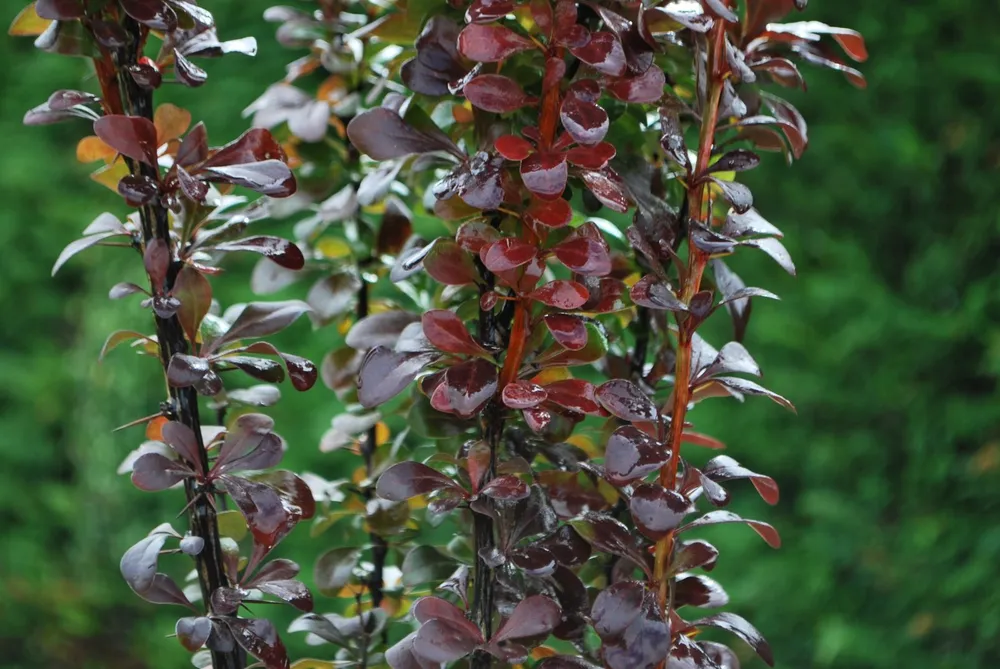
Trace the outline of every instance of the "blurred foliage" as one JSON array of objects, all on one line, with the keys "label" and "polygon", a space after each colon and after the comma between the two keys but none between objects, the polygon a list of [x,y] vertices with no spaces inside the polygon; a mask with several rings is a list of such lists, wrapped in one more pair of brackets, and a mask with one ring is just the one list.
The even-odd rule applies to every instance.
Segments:
[{"label": "blurred foliage", "polygon": [[[1000,29],[992,4],[982,0],[940,0],[917,9],[898,0],[862,4],[817,0],[804,17],[860,29],[869,43],[868,91],[858,92],[833,73],[807,69],[811,92],[794,100],[810,122],[811,148],[791,171],[774,154],[748,179],[762,213],[784,230],[800,276],[792,280],[759,256],[737,257],[733,265],[749,284],[777,288],[784,301],[756,304],[748,341],[774,389],[797,402],[799,416],[787,415],[760,399],[738,410],[708,402],[692,414],[698,429],[726,440],[732,455],[777,478],[783,489],[778,508],[740,508],[778,525],[786,543],[778,553],[734,527],[709,531],[725,557],[716,570],[734,600],[772,642],[781,667],[993,667],[1000,661],[1000,610],[994,580],[1000,555],[1000,392],[996,386],[1000,367],[1000,220],[992,196],[1000,171],[1000,134],[988,114],[998,100]],[[0,156],[0,311],[6,319],[0,338],[0,664],[9,669],[70,666],[80,669],[184,667],[187,655],[168,634],[174,617],[135,598],[118,575],[117,560],[134,539],[174,512],[168,496],[146,496],[114,473],[122,458],[142,436],[134,431],[110,434],[112,428],[145,413],[160,399],[157,369],[118,350],[99,366],[95,356],[110,329],[143,325],[141,310],[104,299],[113,282],[138,278],[134,257],[109,249],[86,252],[52,279],[48,272],[61,247],[103,210],[122,211],[120,198],[87,180],[87,169],[73,161],[75,141],[87,131],[80,123],[23,129],[20,116],[57,88],[87,87],[86,63],[34,52],[29,40],[0,39],[0,135],[5,139]],[[219,144],[246,128],[238,112],[281,74],[288,54],[275,44],[259,3],[212,1],[224,38],[255,34],[262,46],[255,63],[237,57],[210,63],[211,81],[200,91],[169,89],[158,98],[189,107]],[[289,444],[288,467],[334,477],[344,461],[318,452],[316,445],[337,409],[335,397],[321,385],[302,395],[287,387],[273,416]],[[300,562],[308,576],[316,556],[345,538],[336,528],[313,540],[303,526],[282,546],[281,553]],[[282,335],[280,344],[318,361],[340,336],[330,328],[311,333],[305,320]],[[250,264],[234,265],[220,284],[224,303],[247,300]],[[7,23],[22,3],[11,3],[0,18]],[[293,657],[302,656],[301,638],[290,637]]]}]

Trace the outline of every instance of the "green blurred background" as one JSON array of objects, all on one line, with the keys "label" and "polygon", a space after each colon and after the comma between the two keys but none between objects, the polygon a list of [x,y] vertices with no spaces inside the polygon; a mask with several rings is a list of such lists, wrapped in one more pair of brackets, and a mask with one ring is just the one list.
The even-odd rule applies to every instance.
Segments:
[{"label": "green blurred background", "polygon": [[[737,408],[709,403],[697,411],[698,427],[727,441],[734,457],[776,478],[782,486],[782,503],[772,510],[739,495],[736,509],[779,526],[786,545],[775,553],[749,533],[730,528],[712,532],[723,553],[715,575],[731,592],[732,609],[752,619],[775,647],[780,667],[986,668],[1000,663],[1000,409],[997,377],[1000,372],[1000,216],[995,195],[999,174],[1000,28],[995,3],[982,0],[853,3],[817,0],[803,17],[858,28],[869,40],[868,91],[857,91],[834,73],[805,68],[811,92],[792,96],[810,123],[811,148],[791,170],[774,154],[749,179],[762,213],[784,230],[800,276],[787,277],[760,254],[737,256],[733,265],[748,283],[775,289],[784,301],[757,305],[748,340],[772,387],[798,404],[797,418],[760,399]],[[117,196],[92,183],[72,157],[83,123],[23,129],[20,117],[56,88],[89,87],[85,62],[34,52],[29,39],[0,39],[0,312],[4,319],[0,351],[0,666],[10,669],[184,667],[187,653],[171,638],[173,611],[140,602],[119,578],[117,564],[123,550],[176,509],[175,499],[138,492],[114,471],[141,434],[109,432],[159,401],[154,372],[135,374],[135,361],[121,350],[99,365],[95,355],[109,330],[145,325],[140,309],[104,297],[113,282],[140,279],[133,257],[109,249],[83,253],[52,279],[48,271],[61,248],[101,211],[124,211]],[[218,0],[203,3],[217,14],[224,38],[255,34],[262,48],[255,64],[237,55],[209,63],[210,82],[197,92],[172,88],[163,96],[204,119],[217,145],[245,129],[238,112],[281,75],[291,55],[276,45],[260,13],[270,3]],[[291,446],[287,465],[332,477],[331,460],[315,447],[336,406],[332,393],[321,386],[304,395],[289,390],[273,414]],[[335,335],[300,323],[278,339],[286,349],[320,359]],[[311,540],[303,527],[280,550],[310,570],[313,558],[338,540],[329,533]],[[235,266],[222,291],[225,303],[246,298],[248,264]],[[7,23],[23,3],[12,2],[0,17]]]}]

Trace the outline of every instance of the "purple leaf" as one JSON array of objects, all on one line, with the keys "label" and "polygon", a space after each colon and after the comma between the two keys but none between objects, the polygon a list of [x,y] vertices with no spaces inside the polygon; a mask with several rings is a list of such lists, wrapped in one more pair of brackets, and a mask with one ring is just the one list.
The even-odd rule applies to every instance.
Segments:
[{"label": "purple leaf", "polygon": [[261,303],[250,303],[243,310],[227,331],[212,343],[208,348],[206,355],[219,349],[226,344],[245,338],[253,338],[271,335],[284,329],[304,313],[311,311],[311,307],[305,302],[298,300]]},{"label": "purple leaf", "polygon": [[656,421],[659,414],[649,397],[644,393],[632,382],[624,379],[613,379],[597,387],[595,395],[598,401],[613,415],[623,420],[631,422],[649,422]]},{"label": "purple leaf", "polygon": [[688,513],[694,511],[694,507],[688,499],[676,491],[666,489],[656,484],[643,484],[636,487],[629,502],[629,509],[636,526],[645,536],[654,541],[659,541],[680,524]]},{"label": "purple leaf", "polygon": [[489,355],[486,350],[474,340],[463,322],[454,312],[439,309],[425,312],[422,317],[422,325],[424,334],[429,342],[436,348],[444,352],[474,356]]},{"label": "purple leaf", "polygon": [[288,669],[290,665],[286,650],[276,630],[270,621],[261,619],[246,619],[226,617],[221,619],[227,626],[239,645],[250,654],[262,661],[266,669]]},{"label": "purple leaf", "polygon": [[624,485],[632,481],[644,478],[651,473],[660,469],[670,459],[670,451],[662,444],[631,425],[620,427],[613,432],[606,446],[604,467],[607,480],[615,485]]},{"label": "purple leaf", "polygon": [[[133,591],[140,595],[150,589],[153,585],[158,562],[159,553],[170,534],[160,527],[134,545],[124,554],[120,562],[120,569],[123,577]],[[169,530],[169,525],[164,529]]]},{"label": "purple leaf", "polygon": [[597,550],[630,559],[646,573],[648,577],[652,578],[652,571],[648,554],[636,544],[634,537],[626,526],[612,517],[593,512],[587,512],[582,517],[568,521],[573,528],[589,543]]},{"label": "purple leaf", "polygon": [[212,621],[208,617],[200,616],[198,617],[185,617],[178,619],[175,625],[175,634],[182,645],[189,651],[194,652],[201,648],[208,639],[212,631]]},{"label": "purple leaf", "polygon": [[723,612],[693,622],[689,627],[713,627],[727,631],[737,636],[751,646],[758,655],[770,666],[774,666],[773,652],[767,642],[754,626],[740,616],[727,612]]},{"label": "purple leaf", "polygon": [[534,595],[520,601],[504,624],[500,628],[491,640],[491,644],[498,644],[511,640],[544,638],[554,629],[561,619],[561,608],[551,599],[542,595]]},{"label": "purple leaf", "polygon": [[165,490],[195,474],[183,464],[170,459],[158,453],[145,453],[133,463],[131,478],[134,485],[141,490],[152,492]]},{"label": "purple leaf", "polygon": [[107,115],[94,122],[94,130],[96,135],[106,144],[118,152],[134,160],[142,161],[151,166],[157,166],[157,138],[156,129],[151,120],[142,117],[118,115]]},{"label": "purple leaf", "polygon": [[464,158],[464,154],[451,142],[445,138],[429,135],[406,123],[396,111],[381,107],[366,111],[353,118],[347,128],[348,137],[354,146],[363,153],[376,160],[382,161],[417,153],[425,153],[437,151],[445,151]]},{"label": "purple leaf", "polygon": [[508,113],[537,102],[536,98],[527,95],[516,81],[503,75],[493,74],[483,74],[473,78],[463,87],[463,93],[472,105],[485,111],[496,113]]},{"label": "purple leaf", "polygon": [[276,197],[287,197],[295,193],[297,188],[295,178],[287,164],[279,160],[265,160],[261,161],[240,164],[212,166],[204,169],[211,175],[206,179],[210,181],[219,181],[245,187],[265,195]]},{"label": "purple leaf", "polygon": [[534,47],[534,43],[530,40],[501,25],[487,25],[474,23],[466,26],[458,36],[457,45],[458,51],[468,59],[478,62],[499,62],[517,53]]},{"label": "purple leaf", "polygon": [[376,493],[379,497],[392,501],[402,501],[420,495],[444,489],[460,491],[463,496],[467,496],[465,492],[449,477],[419,462],[405,461],[396,464],[388,468],[379,478],[376,488]]},{"label": "purple leaf", "polygon": [[213,248],[220,251],[247,251],[263,255],[282,267],[293,270],[300,270],[304,265],[304,258],[300,249],[294,244],[282,238],[269,236],[255,236],[236,241],[219,244]]},{"label": "purple leaf", "polygon": [[683,526],[677,530],[677,534],[696,528],[711,525],[727,523],[743,523],[749,526],[773,548],[779,548],[781,544],[780,536],[773,526],[760,521],[745,519],[735,513],[724,510],[715,510],[707,513],[695,520]]},{"label": "purple leaf", "polygon": [[358,401],[366,408],[372,408],[386,402],[404,390],[424,368],[439,357],[439,353],[397,353],[383,346],[377,346],[369,351],[364,358],[357,376],[358,392]]},{"label": "purple leaf", "polygon": [[431,406],[441,412],[454,414],[460,418],[470,418],[478,414],[495,395],[498,384],[498,373],[495,365],[481,358],[477,358],[449,367],[442,380],[430,395]]},{"label": "purple leaf", "polygon": [[702,470],[705,475],[716,481],[723,481],[736,479],[749,478],[764,501],[772,505],[778,504],[779,498],[779,488],[775,481],[770,477],[753,472],[743,467],[735,460],[729,456],[721,455],[710,460]]}]

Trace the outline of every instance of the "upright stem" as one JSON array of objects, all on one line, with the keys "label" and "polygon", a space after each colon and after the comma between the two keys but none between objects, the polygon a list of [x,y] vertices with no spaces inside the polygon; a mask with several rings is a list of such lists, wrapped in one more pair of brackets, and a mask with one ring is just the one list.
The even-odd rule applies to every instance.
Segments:
[{"label": "upright stem", "polygon": [[[371,598],[371,605],[373,609],[378,609],[384,597],[384,567],[388,550],[388,545],[384,538],[372,530],[369,534],[372,553],[373,570],[367,581],[367,585]],[[377,427],[373,426],[367,433],[362,441],[361,452],[365,462],[366,477],[370,479],[374,473],[374,453],[377,446]],[[357,317],[359,321],[369,315],[369,286],[362,276],[361,286],[358,292]],[[371,490],[366,490],[364,495],[367,502],[372,498]],[[363,272],[365,263],[360,263]]]},{"label": "upright stem", "polygon": [[[211,611],[211,596],[219,588],[229,586],[222,550],[215,507],[210,491],[202,489],[189,478],[185,484],[191,533],[204,539],[204,548],[195,558],[202,597],[207,611]],[[119,98],[108,102],[110,108],[153,121],[153,92],[141,88],[129,74],[126,68],[137,63],[144,37],[144,30],[136,21],[126,17],[122,24],[129,36],[129,45],[114,51],[114,68],[98,68],[99,74],[112,73],[118,81],[102,81],[102,88],[106,93],[116,91]],[[177,388],[169,387],[175,418],[191,429],[197,439],[199,464],[204,472],[209,470],[208,455],[202,438],[197,393],[193,388]],[[171,358],[176,354],[187,354],[190,349],[178,317],[163,318],[154,316],[162,366],[165,374]],[[170,223],[167,208],[158,199],[140,209],[144,247],[158,238],[170,246]],[[237,646],[229,652],[212,651],[212,666],[216,669],[243,669],[246,665],[244,652]],[[153,166],[128,160],[130,172],[159,181],[159,169]],[[165,292],[172,289],[183,263],[173,258],[166,280]]]},{"label": "upright stem", "polygon": [[[697,161],[688,185],[690,221],[707,224],[710,214],[707,183],[699,183],[707,171],[712,153],[724,80],[722,63],[725,34],[722,22],[717,22],[710,36],[708,61],[704,72],[709,79],[707,98],[702,114]],[[666,443],[671,452],[670,460],[661,468],[659,480],[662,486],[670,490],[676,487],[683,429],[690,393],[692,346],[694,323],[683,314],[677,313],[678,336],[675,369],[675,380],[669,437]],[[700,288],[708,256],[691,243],[691,234],[688,234],[688,256],[679,298],[687,305]],[[654,564],[654,575],[659,583],[659,595],[661,606],[665,614],[669,613],[668,599],[672,579],[666,578],[667,565],[674,548],[674,536],[672,532],[657,543]]]}]

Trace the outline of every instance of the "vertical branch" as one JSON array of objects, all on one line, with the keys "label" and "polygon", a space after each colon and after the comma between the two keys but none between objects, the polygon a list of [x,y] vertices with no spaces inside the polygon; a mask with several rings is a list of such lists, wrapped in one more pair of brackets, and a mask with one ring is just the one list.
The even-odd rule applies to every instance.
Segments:
[{"label": "vertical branch", "polygon": [[[217,589],[228,585],[212,491],[204,489],[188,478],[185,483],[191,533],[204,540],[204,548],[195,558],[200,588],[206,611],[210,611],[212,595]],[[127,68],[137,63],[145,36],[143,27],[127,16],[122,25],[129,37],[129,44],[116,50],[113,55],[114,68],[98,68],[99,74],[114,75],[118,81],[102,80],[102,91],[118,91],[118,99],[108,103],[110,107],[131,115],[153,120],[153,92],[141,88],[129,74]],[[197,393],[194,388],[174,388],[169,388],[174,418],[191,429],[196,437],[200,464],[204,472],[209,470],[209,458],[202,438]],[[154,316],[162,366],[165,373],[173,355],[189,353],[189,346],[177,315],[167,318]],[[161,240],[169,246],[171,240],[169,214],[162,201],[156,200],[140,209],[144,247],[155,240]],[[218,669],[242,669],[245,665],[245,654],[238,645],[228,652],[211,651],[213,668]],[[159,168],[127,159],[130,173],[159,181]],[[173,258],[163,287],[168,293],[172,288],[183,263]]]},{"label": "vertical branch", "polygon": [[[709,220],[711,204],[708,200],[708,185],[700,182],[707,171],[714,143],[724,79],[724,61],[725,29],[721,21],[715,24],[709,37],[707,62],[704,72],[708,79],[705,105],[702,110],[697,161],[688,184],[688,199],[689,221],[705,225]],[[678,326],[674,389],[670,428],[667,445],[671,452],[670,458],[660,471],[660,484],[671,491],[676,485],[684,420],[690,398],[690,385],[692,346],[695,324],[687,315],[677,313]],[[708,256],[693,245],[688,233],[688,256],[679,297],[687,305],[700,288]],[[674,548],[674,537],[672,531],[656,544],[654,574],[659,583],[660,602],[665,614],[669,613],[669,594],[672,590],[672,579],[666,578],[667,563]]]},{"label": "vertical branch", "polygon": [[[368,535],[371,543],[373,570],[366,583],[371,597],[371,605],[373,609],[379,608],[384,597],[384,568],[388,550],[388,545],[384,538],[372,530]],[[377,425],[368,430],[361,443],[361,454],[364,460],[366,477],[370,479],[374,473],[374,453],[377,446]],[[358,292],[357,317],[359,321],[369,315],[370,301],[368,282],[361,276],[361,286]],[[365,491],[364,496],[366,502],[371,501],[372,493],[370,489]],[[362,271],[368,261],[362,261],[358,268]]]}]

